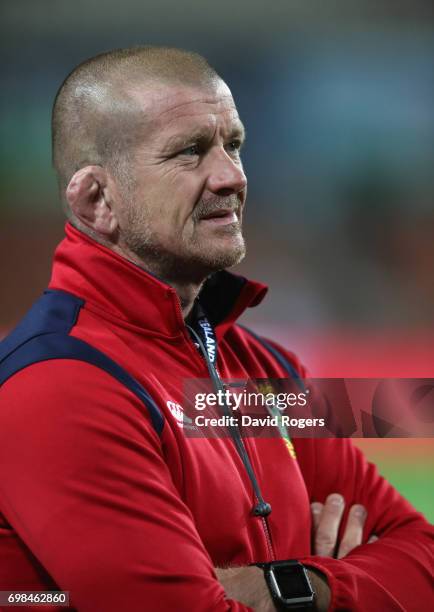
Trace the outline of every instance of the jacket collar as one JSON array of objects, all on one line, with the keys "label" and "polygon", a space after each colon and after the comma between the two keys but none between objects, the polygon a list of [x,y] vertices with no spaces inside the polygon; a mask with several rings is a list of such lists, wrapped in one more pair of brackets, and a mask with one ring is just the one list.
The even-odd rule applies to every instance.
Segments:
[{"label": "jacket collar", "polygon": [[[91,308],[158,335],[175,336],[183,332],[185,328],[178,296],[172,287],[89,237],[67,223],[65,230],[66,236],[55,251],[52,275],[49,287],[66,291],[83,298]],[[216,330],[217,335],[220,339],[246,308],[255,306],[261,302],[268,290],[266,286],[226,271],[221,271],[211,276],[205,283],[199,296],[200,302]]]}]

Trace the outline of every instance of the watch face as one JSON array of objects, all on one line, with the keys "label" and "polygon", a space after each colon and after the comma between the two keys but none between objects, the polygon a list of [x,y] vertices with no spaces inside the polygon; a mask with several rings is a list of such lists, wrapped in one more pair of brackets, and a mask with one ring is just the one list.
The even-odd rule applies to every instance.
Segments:
[{"label": "watch face", "polygon": [[273,566],[273,572],[280,592],[280,596],[283,600],[292,601],[296,600],[307,601],[313,601],[313,591],[304,569],[300,564],[288,565],[283,564],[280,566]]}]

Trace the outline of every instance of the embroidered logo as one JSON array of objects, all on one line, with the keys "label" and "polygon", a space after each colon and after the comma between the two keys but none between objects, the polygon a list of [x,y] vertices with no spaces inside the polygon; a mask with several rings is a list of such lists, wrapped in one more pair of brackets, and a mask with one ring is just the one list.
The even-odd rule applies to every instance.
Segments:
[{"label": "embroidered logo", "polygon": [[167,400],[166,404],[171,413],[175,419],[179,427],[185,427],[189,429],[196,428],[192,423],[193,423],[192,419],[185,415],[182,407],[180,404],[170,400]]}]

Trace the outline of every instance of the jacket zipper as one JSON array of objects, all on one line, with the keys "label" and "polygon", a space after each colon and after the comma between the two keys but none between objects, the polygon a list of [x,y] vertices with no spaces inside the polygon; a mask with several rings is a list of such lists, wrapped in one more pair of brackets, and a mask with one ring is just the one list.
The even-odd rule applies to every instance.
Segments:
[{"label": "jacket zipper", "polygon": [[266,517],[262,517],[262,522],[268,549],[269,554],[270,558],[271,561],[275,561],[276,557],[273,546],[269,526]]}]

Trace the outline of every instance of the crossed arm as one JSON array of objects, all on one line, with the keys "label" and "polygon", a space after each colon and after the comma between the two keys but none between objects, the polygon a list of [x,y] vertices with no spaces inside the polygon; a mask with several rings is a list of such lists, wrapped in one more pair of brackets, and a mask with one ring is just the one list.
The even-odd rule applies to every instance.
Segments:
[{"label": "crossed arm", "polygon": [[[318,593],[318,610],[347,610],[362,612],[377,610],[388,612],[416,612],[433,608],[433,528],[377,471],[352,444],[350,440],[295,440],[300,468],[311,500],[327,500],[323,506],[315,502],[312,507],[314,531],[313,554],[299,561],[312,570],[311,578]],[[346,504],[332,504],[333,497],[328,497],[331,491],[339,492],[345,499]],[[363,521],[363,538],[359,547],[360,528]],[[368,545],[374,533],[378,540]],[[257,610],[268,610],[265,603],[263,608],[252,606]],[[315,469],[307,469],[314,463]],[[361,505],[367,510],[364,515]]]},{"label": "crossed arm", "polygon": [[[316,502],[311,503],[313,528],[312,539],[313,552],[319,556],[342,558],[362,543],[364,526],[367,513],[365,508],[359,504],[354,504],[350,509],[343,537],[338,541],[338,532],[342,521],[345,505],[345,501],[341,494],[330,494],[324,503]],[[230,598],[240,601],[251,607],[258,612],[274,612],[275,608],[269,595],[268,589],[264,579],[262,570],[256,567],[241,567],[225,569],[216,568],[217,577]],[[330,590],[326,577],[317,570],[310,568],[308,572],[316,594],[316,609],[321,612],[327,610],[330,604]],[[376,542],[377,537],[374,535],[369,538],[368,543]]]}]

